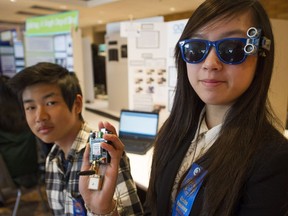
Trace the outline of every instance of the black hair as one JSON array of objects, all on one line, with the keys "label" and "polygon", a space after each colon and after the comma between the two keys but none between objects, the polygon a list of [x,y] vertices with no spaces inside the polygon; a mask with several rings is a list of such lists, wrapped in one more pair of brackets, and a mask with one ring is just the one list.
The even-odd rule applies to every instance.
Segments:
[{"label": "black hair", "polygon": [[1,112],[0,121],[0,130],[2,131],[14,133],[22,132],[26,130],[28,130],[28,126],[26,122],[25,118],[22,112],[21,111],[21,107],[17,98],[17,96],[12,90],[8,84],[10,77],[1,74],[0,79],[0,114]]},{"label": "black hair", "polygon": [[[51,84],[56,84],[60,89],[64,100],[70,111],[72,111],[72,108],[77,95],[82,95],[82,91],[79,82],[78,78],[74,72],[70,72],[65,68],[57,64],[46,62],[41,62],[29,67],[24,69],[18,73],[11,79],[10,84],[15,92],[17,93],[18,97],[22,105],[22,95],[24,90],[29,86],[40,83]],[[83,120],[82,114],[80,112],[80,119]]]}]

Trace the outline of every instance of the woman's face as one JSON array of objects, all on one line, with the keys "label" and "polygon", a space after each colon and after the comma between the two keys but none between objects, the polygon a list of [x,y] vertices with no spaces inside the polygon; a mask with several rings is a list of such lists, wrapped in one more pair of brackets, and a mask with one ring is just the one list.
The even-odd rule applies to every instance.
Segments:
[{"label": "woman's face", "polygon": [[[211,47],[209,54],[203,61],[197,64],[187,64],[187,69],[189,81],[191,85],[203,102],[207,105],[214,105],[229,106],[235,102],[239,96],[241,96],[247,89],[250,85],[253,79],[256,67],[257,59],[257,55],[248,56],[245,61],[240,64],[231,65],[221,62],[217,56],[215,48]],[[224,20],[212,22],[202,28],[193,35],[192,38],[205,39],[205,40],[214,41],[226,38],[246,38],[247,29],[253,26],[250,13],[248,12],[227,21]]]}]

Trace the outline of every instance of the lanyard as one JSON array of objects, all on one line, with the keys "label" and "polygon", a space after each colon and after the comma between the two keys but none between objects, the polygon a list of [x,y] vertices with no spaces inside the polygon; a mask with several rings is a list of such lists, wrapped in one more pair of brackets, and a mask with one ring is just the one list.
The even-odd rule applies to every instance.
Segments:
[{"label": "lanyard", "polygon": [[[202,167],[195,163],[193,163],[188,173],[183,181],[181,185],[181,189],[178,194],[174,203],[172,215],[175,216],[188,216],[190,213],[196,197],[199,190],[202,184],[204,178],[207,173],[207,171],[202,168]],[[192,178],[192,182],[188,183]]]}]

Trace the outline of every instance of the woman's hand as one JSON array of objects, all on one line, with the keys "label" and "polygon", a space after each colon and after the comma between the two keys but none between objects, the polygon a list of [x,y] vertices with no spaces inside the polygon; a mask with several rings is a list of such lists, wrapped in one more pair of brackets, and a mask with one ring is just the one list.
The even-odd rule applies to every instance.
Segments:
[{"label": "woman's hand", "polygon": [[[118,137],[114,126],[107,122],[98,122],[99,130],[102,128],[106,128],[112,134],[104,134],[103,137],[106,140],[111,142],[111,144],[105,143],[101,143],[101,147],[109,152],[111,159],[110,163],[106,165],[100,165],[100,169],[99,173],[103,173],[104,177],[102,186],[102,190],[94,190],[88,189],[89,181],[90,176],[80,176],[79,183],[79,190],[82,196],[87,207],[93,212],[99,214],[106,214],[112,211],[115,206],[115,202],[113,198],[117,182],[119,164],[124,150],[124,146]],[[88,143],[83,156],[83,163],[80,171],[85,171],[90,169],[91,165],[89,162],[89,157],[90,147]]]}]

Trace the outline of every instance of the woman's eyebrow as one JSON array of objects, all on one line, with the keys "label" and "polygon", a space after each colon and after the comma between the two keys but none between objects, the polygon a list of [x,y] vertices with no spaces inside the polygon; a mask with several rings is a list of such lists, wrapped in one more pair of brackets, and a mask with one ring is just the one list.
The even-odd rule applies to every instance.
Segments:
[{"label": "woman's eyebrow", "polygon": [[245,35],[246,37],[246,31],[245,31],[238,29],[237,30],[233,30],[231,31],[225,32],[222,34],[220,35],[223,37],[225,37],[233,35],[243,35],[244,36]]}]

